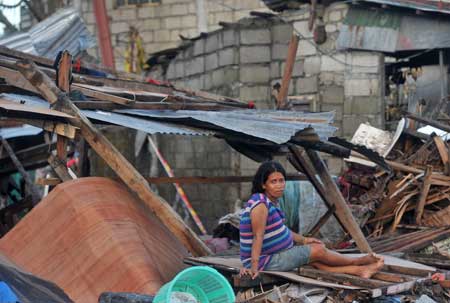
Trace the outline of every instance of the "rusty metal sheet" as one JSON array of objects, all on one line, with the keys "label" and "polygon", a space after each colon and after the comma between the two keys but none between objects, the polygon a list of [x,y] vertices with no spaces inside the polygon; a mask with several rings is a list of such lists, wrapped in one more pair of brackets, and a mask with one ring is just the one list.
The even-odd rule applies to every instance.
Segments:
[{"label": "rusty metal sheet", "polygon": [[183,258],[188,256],[188,252],[183,246],[161,223],[154,215],[141,207],[136,199],[124,185],[105,178],[91,177],[78,179],[60,184],[46,197],[10,231],[0,241],[0,251],[14,262],[25,270],[55,283],[65,291],[74,302],[97,302],[100,294],[105,291],[155,294],[163,284],[171,280],[180,270],[184,269]]},{"label": "rusty metal sheet", "polygon": [[374,12],[366,8],[356,7],[351,6],[347,15],[341,28],[337,43],[337,49],[356,49],[387,52],[391,53],[399,51],[418,50],[433,48],[450,48],[450,21],[444,17],[434,16],[420,16],[386,10]]}]

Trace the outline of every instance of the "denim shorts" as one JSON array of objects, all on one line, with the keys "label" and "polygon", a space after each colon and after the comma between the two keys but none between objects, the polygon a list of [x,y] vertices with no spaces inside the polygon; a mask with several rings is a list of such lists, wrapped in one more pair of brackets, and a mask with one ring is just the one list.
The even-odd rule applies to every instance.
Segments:
[{"label": "denim shorts", "polygon": [[308,264],[310,259],[311,249],[310,245],[303,245],[299,246],[294,246],[288,249],[272,255],[271,259],[267,265],[265,266],[264,270],[273,271],[290,271],[295,269],[303,265]]}]

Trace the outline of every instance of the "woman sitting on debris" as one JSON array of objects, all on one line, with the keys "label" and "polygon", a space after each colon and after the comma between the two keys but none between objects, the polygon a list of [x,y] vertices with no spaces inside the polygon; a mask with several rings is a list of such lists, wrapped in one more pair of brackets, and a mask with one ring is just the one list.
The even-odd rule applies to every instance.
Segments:
[{"label": "woman sitting on debris", "polygon": [[251,275],[252,279],[256,278],[260,270],[289,271],[307,264],[319,269],[331,272],[350,274],[366,278],[370,278],[374,274],[380,270],[384,263],[382,258],[371,254],[357,258],[350,257],[328,250],[320,240],[302,236],[288,229],[284,223],[284,215],[277,205],[277,199],[283,196],[286,174],[281,164],[275,161],[269,161],[262,164],[257,171],[253,180],[252,195],[242,215],[240,223],[240,257],[244,266],[241,270],[241,275],[247,274]]}]

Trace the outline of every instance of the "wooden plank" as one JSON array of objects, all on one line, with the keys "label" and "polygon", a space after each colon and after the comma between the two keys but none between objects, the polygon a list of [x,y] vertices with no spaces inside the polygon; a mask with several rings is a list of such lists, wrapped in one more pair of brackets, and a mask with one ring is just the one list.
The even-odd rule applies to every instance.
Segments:
[{"label": "wooden plank", "polygon": [[67,52],[69,51],[64,51],[62,54],[60,61],[58,63],[57,82],[57,86],[63,91],[67,93],[70,91],[70,84],[72,69],[72,56]]},{"label": "wooden plank", "polygon": [[427,281],[431,281],[431,277],[427,278],[422,278],[407,282],[390,285],[375,289],[370,290],[369,293],[371,293],[372,298],[381,297],[379,296],[388,295],[393,295],[405,292],[410,290],[414,288],[415,285],[419,283],[423,283]]},{"label": "wooden plank", "polygon": [[[183,102],[181,101],[177,103],[171,102],[164,103],[158,102],[136,102],[128,104],[127,108],[132,109],[162,110],[205,110],[209,111],[230,110],[236,110],[236,107],[228,106],[212,103],[194,104],[190,102]],[[92,109],[107,110],[124,109],[123,105],[107,101],[74,101],[74,104],[81,109]]]},{"label": "wooden plank", "polygon": [[372,279],[380,280],[382,281],[396,283],[401,283],[409,281],[414,280],[414,277],[406,275],[389,273],[387,272],[377,272],[379,273],[375,273],[372,277]]},{"label": "wooden plank", "polygon": [[379,281],[346,274],[328,272],[311,268],[301,267],[299,270],[299,275],[311,278],[316,279],[348,285],[348,283],[354,286],[371,289],[373,288],[377,288],[389,285],[390,283],[383,281]]},{"label": "wooden plank", "polygon": [[38,178],[35,183],[35,184],[43,186],[54,186],[61,183],[61,180],[58,178]]},{"label": "wooden plank", "polygon": [[295,34],[292,34],[288,49],[288,53],[287,55],[283,77],[280,90],[277,97],[277,109],[282,109],[286,108],[286,102],[293,69],[295,62],[298,46],[299,41],[299,37]]},{"label": "wooden plank", "polygon": [[76,135],[78,128],[66,123],[62,123],[57,121],[53,121],[34,119],[26,119],[8,118],[8,121],[17,123],[22,124],[28,124],[40,128],[49,132],[58,134],[58,135],[66,137],[70,139],[74,139]]},{"label": "wooden plank", "polygon": [[31,178],[21,163],[18,159],[13,150],[9,144],[4,138],[0,136],[0,140],[4,149],[5,149],[15,166],[22,176],[26,184],[26,188],[27,194],[31,196],[33,205],[36,205],[40,200],[40,196],[37,190],[37,189],[31,179]]},{"label": "wooden plank", "polygon": [[177,213],[163,199],[152,192],[148,183],[145,179],[107,139],[103,134],[94,127],[91,123],[79,110],[66,95],[62,95],[60,91],[48,77],[31,61],[22,61],[17,63],[17,66],[20,71],[41,93],[49,102],[54,103],[59,100],[72,111],[76,118],[71,120],[74,125],[79,127],[83,136],[90,145],[99,155],[115,172],[130,189],[133,192],[140,198],[144,206],[151,210],[169,230],[175,237],[179,239],[194,256],[199,256],[211,254],[209,249],[198,237],[183,221]]},{"label": "wooden plank", "polygon": [[423,182],[419,199],[417,203],[415,214],[415,222],[417,225],[421,225],[422,219],[422,217],[424,209],[430,188],[431,184],[432,166],[428,165],[424,176],[423,178]]},{"label": "wooden plank", "polygon": [[106,93],[86,88],[75,84],[71,86],[73,90],[74,89],[81,91],[84,95],[104,101],[109,101],[120,105],[125,106],[133,104],[136,100],[133,100],[121,97]]},{"label": "wooden plank", "polygon": [[39,94],[39,91],[27,81],[21,73],[15,70],[0,66],[0,77],[4,79],[5,79],[8,84],[34,93]]},{"label": "wooden plank", "polygon": [[52,153],[48,159],[49,166],[50,165],[58,176],[63,182],[73,180],[72,176],[69,173],[67,168],[65,164],[65,161],[54,155]]},{"label": "wooden plank", "polygon": [[336,215],[340,218],[342,222],[346,227],[346,229],[355,241],[358,248],[363,252],[372,252],[371,248],[354,217],[353,216],[349,207],[347,203],[341,193],[336,184],[333,180],[327,168],[317,152],[309,149],[307,149],[306,152],[317,172],[328,193],[333,196],[333,200],[336,207]]},{"label": "wooden plank", "polygon": [[445,131],[448,132],[450,132],[450,126],[446,125],[445,125],[434,120],[429,119],[421,117],[412,113],[406,112],[403,113],[405,117],[409,118],[424,124],[432,126]]},{"label": "wooden plank", "polygon": [[435,144],[437,148],[443,164],[444,166],[444,171],[446,175],[450,175],[450,171],[449,154],[450,150],[447,148],[446,144],[441,137],[436,135],[437,136],[433,136],[433,139]]}]

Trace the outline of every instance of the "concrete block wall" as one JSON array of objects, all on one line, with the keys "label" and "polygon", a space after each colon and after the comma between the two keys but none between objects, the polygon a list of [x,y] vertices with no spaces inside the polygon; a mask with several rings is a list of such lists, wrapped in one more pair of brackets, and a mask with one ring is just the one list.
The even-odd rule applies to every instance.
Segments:
[{"label": "concrete block wall", "polygon": [[[292,25],[283,23],[276,19],[246,18],[230,27],[218,30],[208,34],[206,38],[194,41],[192,45],[179,54],[170,64],[167,70],[166,79],[179,86],[194,89],[199,89],[227,96],[239,98],[244,101],[255,101],[258,108],[274,108],[274,104],[271,98],[271,87],[277,82],[281,82],[282,75],[289,42],[293,31]],[[296,93],[295,82],[303,73],[302,68],[304,63],[300,61],[295,64],[290,94]]]},{"label": "concrete block wall", "polygon": [[296,31],[300,36],[299,46],[297,54],[298,60],[303,62],[303,75],[296,83],[297,94],[316,94],[315,103],[309,108],[313,111],[336,111],[335,124],[338,128],[337,136],[351,137],[361,122],[369,122],[376,127],[383,127],[383,102],[382,91],[384,58],[382,54],[374,52],[352,51],[337,50],[336,43],[342,23],[348,11],[348,5],[344,3],[334,3],[326,7],[320,7],[318,13],[322,18],[327,38],[325,42],[319,45],[314,42],[314,33],[308,29],[309,15],[309,4],[304,5],[297,13],[289,13],[284,16],[292,22]]},{"label": "concrete block wall", "polygon": [[[110,21],[111,38],[114,49],[117,70],[123,70],[124,64],[124,56],[128,39],[128,33],[131,26],[135,27],[139,32],[143,40],[146,55],[162,50],[178,46],[181,42],[180,35],[189,38],[199,36],[196,0],[161,0],[161,3],[154,3],[116,7],[115,0],[106,0],[107,11]],[[234,22],[248,15],[251,10],[264,11],[269,11],[260,0],[247,0],[243,1],[231,0],[222,1],[210,0],[205,0],[205,9],[208,31],[212,31],[220,27],[218,22]],[[97,28],[91,0],[83,0],[82,5],[82,15],[91,33],[97,35]],[[90,54],[99,58],[98,48],[90,50]]]}]

